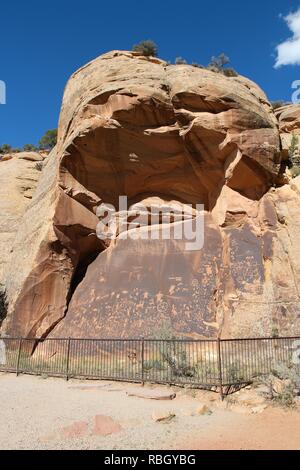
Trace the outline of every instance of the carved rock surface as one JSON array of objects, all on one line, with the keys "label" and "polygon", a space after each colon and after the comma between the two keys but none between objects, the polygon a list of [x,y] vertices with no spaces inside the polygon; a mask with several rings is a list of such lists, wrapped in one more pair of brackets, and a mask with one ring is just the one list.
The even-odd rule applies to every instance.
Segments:
[{"label": "carved rock surface", "polygon": [[[48,157],[35,197],[27,211],[15,240],[6,282],[11,309],[2,330],[7,334],[34,336],[115,337],[153,336],[154,331],[171,322],[174,332],[192,337],[261,334],[269,334],[277,323],[284,328],[296,327],[299,315],[298,306],[299,257],[294,257],[297,247],[299,193],[289,185],[272,190],[281,181],[282,155],[278,122],[266,97],[257,85],[243,77],[229,77],[187,65],[170,65],[158,59],[148,59],[131,52],[113,51],[102,56],[78,70],[70,79],[65,90],[59,125],[57,146]],[[108,237],[101,240],[96,236],[97,208],[103,203],[117,206],[120,194],[128,197],[128,205],[144,203],[146,213],[150,200],[174,207],[179,204],[187,208],[189,204],[203,204],[204,244],[202,249],[186,250],[186,240],[157,240],[126,237],[126,229],[112,243]],[[166,225],[160,219],[155,227],[136,229],[138,235],[148,231],[162,232]],[[25,240],[30,248],[30,257],[23,251]],[[191,220],[197,218],[199,213],[191,211]]]}]

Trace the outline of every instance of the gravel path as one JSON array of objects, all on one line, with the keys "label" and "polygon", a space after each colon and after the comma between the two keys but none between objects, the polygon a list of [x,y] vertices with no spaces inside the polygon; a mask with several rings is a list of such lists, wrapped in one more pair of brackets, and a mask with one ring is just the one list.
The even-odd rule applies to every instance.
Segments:
[{"label": "gravel path", "polygon": [[[269,408],[259,415],[250,415],[247,410],[241,412],[240,408],[227,409],[227,404],[220,402],[217,394],[201,391],[189,391],[161,386],[146,386],[144,390],[150,388],[167,392],[175,390],[177,395],[174,400],[153,400],[127,396],[126,391],[142,390],[139,385],[99,381],[97,382],[72,380],[68,382],[62,379],[21,376],[17,377],[7,374],[0,374],[1,407],[0,416],[0,449],[154,449],[237,448],[272,448],[272,435],[281,433],[281,439],[274,439],[273,445],[283,448],[300,448],[300,413]],[[152,416],[170,413],[176,416],[168,422],[155,422]],[[213,413],[199,415],[199,410],[205,403]],[[267,431],[269,414],[271,428]]]}]

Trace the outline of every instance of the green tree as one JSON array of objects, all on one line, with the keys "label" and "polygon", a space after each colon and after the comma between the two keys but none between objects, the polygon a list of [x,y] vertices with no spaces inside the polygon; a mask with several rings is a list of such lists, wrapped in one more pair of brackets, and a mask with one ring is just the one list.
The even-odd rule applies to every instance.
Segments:
[{"label": "green tree", "polygon": [[55,147],[55,146],[57,142],[57,129],[51,129],[53,130],[48,130],[41,139],[40,138],[39,145],[40,149],[45,149],[50,150]]},{"label": "green tree", "polygon": [[25,144],[23,147],[23,151],[27,152],[36,151],[38,150],[36,146],[32,144]]},{"label": "green tree", "polygon": [[2,144],[4,145],[0,146],[0,154],[7,154],[11,153],[13,149],[12,148],[9,144]]},{"label": "green tree", "polygon": [[158,48],[156,44],[151,40],[144,40],[139,43],[135,45],[134,45],[132,50],[141,54],[148,57],[151,56],[156,57],[158,53]]}]

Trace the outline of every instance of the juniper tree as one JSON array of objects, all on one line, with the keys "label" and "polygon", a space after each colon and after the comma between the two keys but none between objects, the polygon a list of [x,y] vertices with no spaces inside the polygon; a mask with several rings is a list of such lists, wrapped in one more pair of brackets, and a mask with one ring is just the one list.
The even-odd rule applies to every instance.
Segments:
[{"label": "juniper tree", "polygon": [[156,57],[158,53],[158,48],[155,42],[151,40],[144,40],[139,43],[135,45],[134,45],[132,50],[141,54],[148,57],[151,56]]}]

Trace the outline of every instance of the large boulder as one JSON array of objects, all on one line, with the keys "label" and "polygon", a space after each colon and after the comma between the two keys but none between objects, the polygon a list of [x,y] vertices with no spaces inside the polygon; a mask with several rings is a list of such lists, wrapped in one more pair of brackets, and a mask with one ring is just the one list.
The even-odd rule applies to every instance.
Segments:
[{"label": "large boulder", "polygon": [[[269,334],[277,323],[284,328],[297,322],[297,285],[300,266],[293,257],[297,223],[295,216],[300,203],[298,194],[290,185],[274,190],[282,181],[282,152],[277,120],[265,95],[257,85],[243,77],[230,77],[187,65],[170,65],[158,59],[146,58],[135,53],[114,51],[100,57],[79,70],[70,79],[65,91],[59,124],[57,148],[49,155],[38,189],[21,225],[14,244],[6,285],[10,306],[3,332],[12,335],[39,336],[115,337],[149,336],[168,322],[176,333],[192,337],[214,337],[220,334],[229,335]],[[142,204],[146,215],[151,201],[172,211],[179,204],[188,212],[192,223],[201,216],[204,227],[204,246],[187,251],[186,240],[156,240],[140,235],[153,230],[159,234],[167,225],[162,218],[151,228],[135,228],[136,237],[126,236],[131,229],[115,232],[117,238],[112,242],[102,225],[101,240],[96,230],[98,222],[97,209],[103,204],[116,206],[119,219],[132,217],[131,213],[118,209],[120,195],[127,196],[129,205]],[[30,248],[30,258],[24,251],[25,241]],[[201,210],[195,209],[195,204],[204,204]],[[284,260],[283,269],[279,265],[279,257]],[[293,282],[285,281],[292,273]],[[185,224],[176,219],[173,224]]]}]

